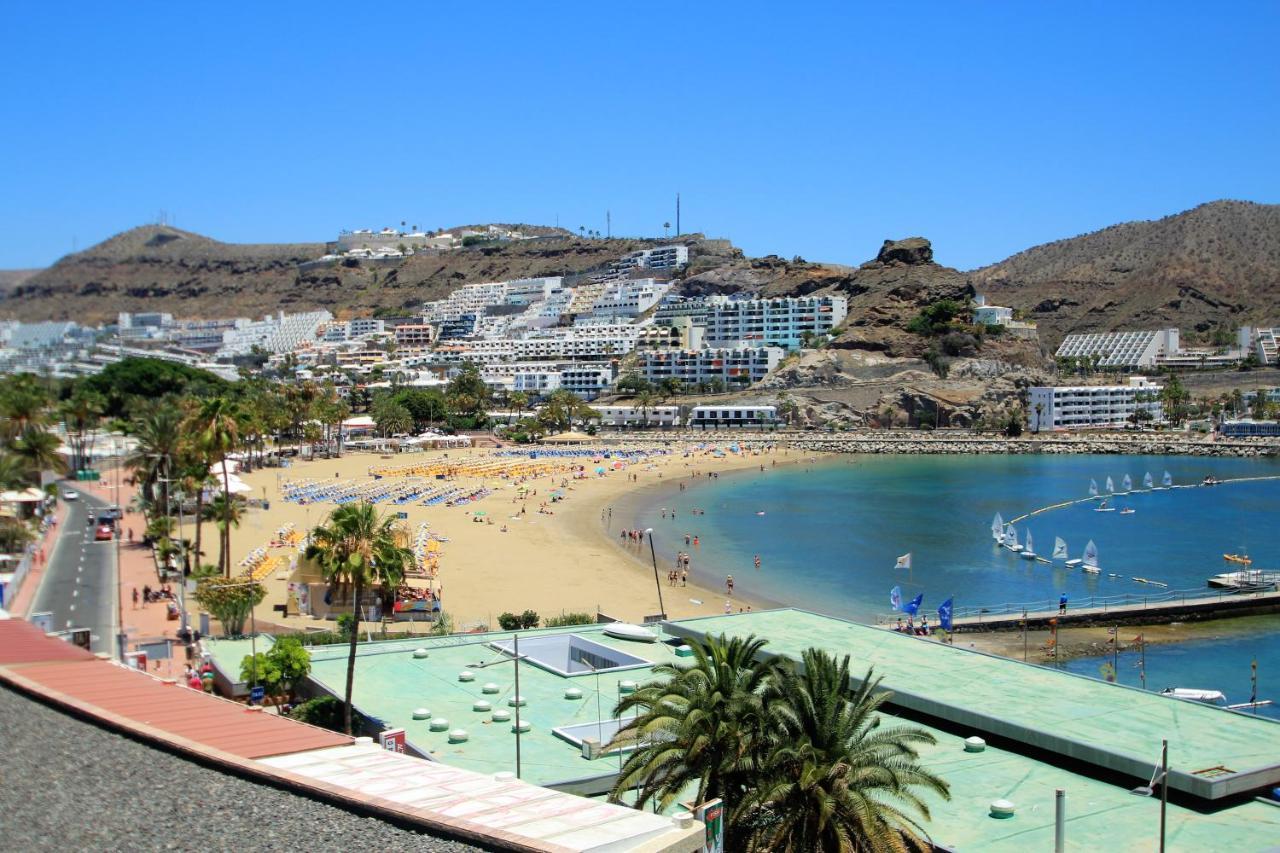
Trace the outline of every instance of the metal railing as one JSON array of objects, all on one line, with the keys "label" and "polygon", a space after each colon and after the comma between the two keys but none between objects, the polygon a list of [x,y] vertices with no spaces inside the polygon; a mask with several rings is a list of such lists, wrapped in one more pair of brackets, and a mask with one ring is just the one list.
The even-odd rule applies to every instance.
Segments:
[{"label": "metal railing", "polygon": [[[1275,589],[1238,590],[1234,589],[1193,588],[1178,590],[1163,590],[1140,593],[1127,593],[1118,595],[1072,598],[1069,602],[1070,608],[1076,611],[1082,609],[1099,609],[1103,612],[1110,610],[1144,608],[1151,605],[1194,602],[1212,600],[1224,601],[1229,599],[1236,600],[1248,596],[1257,597],[1271,592]],[[1025,613],[1032,614],[1058,611],[1059,600],[1054,598],[1037,601],[1017,602],[958,608],[954,609],[954,619],[1008,616],[1019,616]]]}]

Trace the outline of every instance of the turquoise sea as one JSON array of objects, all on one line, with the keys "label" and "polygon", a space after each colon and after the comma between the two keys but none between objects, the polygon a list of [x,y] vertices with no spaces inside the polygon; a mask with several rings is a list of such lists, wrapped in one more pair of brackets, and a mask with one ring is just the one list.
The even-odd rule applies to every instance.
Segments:
[{"label": "turquoise sea", "polygon": [[[890,589],[900,585],[905,599],[924,593],[923,611],[933,620],[937,606],[950,596],[956,608],[1052,605],[1063,591],[1079,606],[1098,596],[1155,594],[1160,589],[1131,580],[1140,577],[1168,584],[1168,589],[1204,589],[1207,577],[1227,570],[1222,553],[1248,552],[1257,568],[1280,569],[1280,479],[1133,494],[1114,500],[1136,513],[1096,513],[1090,503],[1052,511],[1017,525],[1020,538],[1030,529],[1040,555],[1051,554],[1055,535],[1066,539],[1071,557],[1079,557],[1089,538],[1098,545],[1101,576],[1028,561],[994,545],[989,528],[996,511],[1007,520],[1041,507],[1086,496],[1091,478],[1102,488],[1110,475],[1118,488],[1127,473],[1138,487],[1147,471],[1159,482],[1166,469],[1177,484],[1200,483],[1208,474],[1220,478],[1280,476],[1280,461],[1172,456],[852,456],[810,464],[782,464],[798,457],[778,455],[779,467],[762,457],[766,469],[727,473],[717,479],[685,478],[682,493],[675,480],[618,508],[612,527],[654,528],[660,571],[672,566],[677,550],[690,551],[694,577],[723,590],[725,574],[733,574],[738,594],[868,623],[890,615]],[[1271,620],[1273,641],[1264,654],[1269,672],[1280,675],[1280,619]],[[894,569],[897,556],[912,553],[912,570]],[[685,548],[684,534],[698,537],[699,546]],[[1234,702],[1241,692],[1237,686],[1227,693]]]}]

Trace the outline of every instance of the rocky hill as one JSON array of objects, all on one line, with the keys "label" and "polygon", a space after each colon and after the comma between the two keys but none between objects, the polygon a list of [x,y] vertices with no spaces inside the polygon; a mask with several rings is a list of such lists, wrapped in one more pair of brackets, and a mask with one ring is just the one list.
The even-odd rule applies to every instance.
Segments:
[{"label": "rocky hill", "polygon": [[[112,320],[119,311],[167,311],[183,317],[252,316],[282,310],[328,309],[338,316],[403,311],[448,294],[460,284],[543,275],[575,274],[602,268],[610,261],[652,242],[621,239],[583,239],[557,229],[519,225],[522,231],[539,234],[538,239],[472,247],[439,253],[420,253],[404,259],[371,261],[351,259],[329,263],[314,263],[326,250],[326,244],[229,244],[167,226],[145,226],[133,229],[60,261],[14,285],[0,300],[0,315],[26,320],[71,319],[89,323]],[[707,257],[732,256],[735,250],[708,240]],[[696,235],[687,242],[700,244]]]},{"label": "rocky hill", "polygon": [[970,274],[974,286],[994,303],[1020,309],[1039,324],[1042,339],[1053,348],[1066,332],[1174,327],[1206,337],[1216,329],[1230,330],[1243,323],[1280,323],[1280,206],[1219,200],[1161,220],[1124,223],[1081,236],[1037,246]]}]

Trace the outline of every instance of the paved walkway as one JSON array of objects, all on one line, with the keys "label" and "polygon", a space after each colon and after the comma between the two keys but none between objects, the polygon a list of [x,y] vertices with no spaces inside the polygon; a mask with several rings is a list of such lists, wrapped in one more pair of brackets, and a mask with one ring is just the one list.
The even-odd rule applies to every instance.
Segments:
[{"label": "paved walkway", "polygon": [[38,544],[38,556],[23,581],[18,593],[8,610],[12,615],[24,618],[27,616],[45,573],[57,537],[66,521],[69,513],[69,506],[60,500],[56,513],[56,522],[54,526],[44,531]]}]

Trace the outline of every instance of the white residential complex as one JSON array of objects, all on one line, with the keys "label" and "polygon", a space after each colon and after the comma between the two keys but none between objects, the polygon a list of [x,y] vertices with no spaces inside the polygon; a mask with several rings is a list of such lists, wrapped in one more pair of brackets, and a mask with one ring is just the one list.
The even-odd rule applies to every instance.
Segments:
[{"label": "white residential complex", "polygon": [[706,317],[706,340],[709,346],[768,346],[796,350],[802,347],[807,339],[827,335],[844,320],[847,312],[847,299],[839,296],[814,296],[737,300],[717,295],[709,299]]},{"label": "white residential complex", "polygon": [[1097,359],[1098,367],[1127,367],[1134,368],[1155,366],[1158,356],[1176,354],[1179,350],[1179,330],[1171,328],[1158,331],[1146,331],[1070,334],[1066,336],[1055,354],[1057,358],[1070,358]]},{"label": "white residential complex", "polygon": [[224,333],[222,346],[216,354],[221,358],[229,358],[249,354],[255,346],[271,354],[288,352],[315,341],[320,327],[333,319],[328,310],[295,314],[278,313],[274,317],[268,316],[259,321],[246,323]]},{"label": "white residential complex", "polygon": [[626,254],[618,261],[609,264],[608,272],[596,278],[600,281],[623,279],[636,270],[645,269],[664,271],[676,271],[688,265],[689,259],[688,247],[681,245],[665,245]]},{"label": "white residential complex", "polygon": [[637,363],[640,375],[647,381],[656,385],[667,379],[673,379],[686,386],[719,381],[730,387],[751,384],[761,380],[780,363],[785,354],[780,347],[738,347],[734,348],[712,348],[697,350],[647,350],[639,353]]},{"label": "white residential complex", "polygon": [[1038,432],[1083,429],[1121,428],[1135,423],[1134,413],[1141,409],[1150,414],[1143,422],[1163,422],[1164,413],[1160,397],[1162,386],[1150,382],[1144,377],[1134,376],[1127,385],[1093,386],[1039,386],[1030,388],[1029,415],[1031,431]]}]

